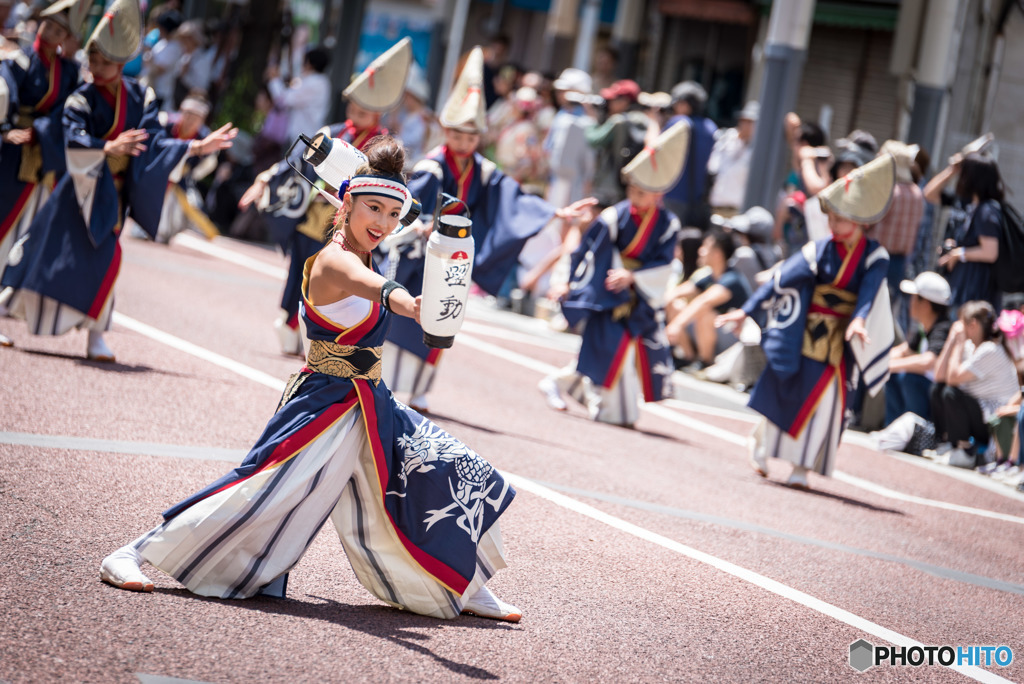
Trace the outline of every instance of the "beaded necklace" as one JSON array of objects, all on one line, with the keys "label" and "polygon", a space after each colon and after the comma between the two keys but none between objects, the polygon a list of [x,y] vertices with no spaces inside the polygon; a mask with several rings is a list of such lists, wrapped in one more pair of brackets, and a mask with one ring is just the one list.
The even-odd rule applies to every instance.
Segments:
[{"label": "beaded necklace", "polygon": [[332,241],[340,245],[343,249],[357,254],[364,255],[370,254],[370,250],[360,250],[351,245],[344,234],[344,230],[336,230],[332,238]]}]

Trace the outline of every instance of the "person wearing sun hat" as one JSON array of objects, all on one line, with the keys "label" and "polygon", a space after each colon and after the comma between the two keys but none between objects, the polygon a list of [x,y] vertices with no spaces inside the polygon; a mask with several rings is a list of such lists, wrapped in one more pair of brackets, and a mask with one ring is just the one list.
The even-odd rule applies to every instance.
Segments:
[{"label": "person wearing sun hat", "polygon": [[[296,145],[287,159],[283,159],[258,175],[239,202],[239,207],[244,210],[253,204],[262,213],[269,229],[271,240],[277,243],[290,257],[288,272],[281,302],[282,313],[274,323],[282,353],[296,355],[304,354],[299,327],[299,310],[304,263],[323,247],[325,228],[334,212],[333,206],[319,197],[294,169],[293,164],[300,167],[307,178],[313,178],[313,167],[301,159],[305,146]],[[388,134],[388,130],[381,126],[382,115],[400,105],[413,59],[411,39],[403,38],[375,59],[361,72],[355,76],[343,93],[346,103],[346,120],[319,129],[334,139],[339,139],[362,150],[374,137]],[[304,132],[311,139],[317,131],[311,128]]]},{"label": "person wearing sun hat", "polygon": [[671,388],[668,379],[674,369],[664,326],[664,298],[671,275],[676,239],[680,226],[679,218],[662,206],[663,196],[683,172],[690,138],[689,124],[681,122],[662,133],[621,171],[627,187],[627,199],[604,210],[586,231],[580,245],[571,258],[568,292],[563,295],[562,312],[571,326],[584,326],[578,360],[538,384],[550,407],[560,411],[567,408],[562,393],[567,393],[587,409],[592,420],[630,427],[638,418],[638,400],[657,401],[667,397]]},{"label": "person wearing sun hat", "polygon": [[[40,21],[34,44],[28,52],[16,51],[0,62],[0,128],[3,132],[0,147],[0,278],[5,269],[9,252],[18,239],[25,235],[34,217],[46,201],[56,182],[65,173],[64,134],[61,120],[65,99],[79,86],[78,65],[62,53],[61,46],[70,34],[76,33],[82,21],[75,0],[59,0],[40,12]],[[10,346],[11,340],[0,334],[0,346]]]},{"label": "person wearing sun hat", "polygon": [[[383,268],[415,295],[421,292],[424,264],[424,245],[431,228],[432,217],[438,210],[438,196],[442,192],[456,199],[439,210],[445,213],[467,213],[473,221],[472,231],[475,247],[472,282],[485,293],[496,296],[512,274],[524,245],[554,218],[572,216],[593,200],[584,200],[559,211],[538,197],[524,193],[520,185],[477,151],[487,123],[483,92],[483,51],[476,46],[470,53],[439,116],[444,132],[445,143],[415,166],[409,184],[410,191],[422,206],[421,218],[411,229],[389,239],[382,247],[389,252]],[[384,377],[393,391],[410,396],[410,405],[422,411],[428,410],[427,396],[442,354],[440,350],[427,348],[423,342],[423,331],[415,321],[403,318],[395,321],[389,333],[384,355]]]},{"label": "person wearing sun hat", "polygon": [[186,156],[210,154],[229,147],[237,130],[227,125],[202,140],[182,141],[168,139],[159,128],[158,112],[153,91],[122,75],[123,65],[139,51],[143,21],[137,0],[113,0],[86,43],[91,80],[67,98],[61,123],[66,146],[67,173],[57,184],[50,199],[33,220],[26,235],[12,247],[1,283],[0,300],[14,315],[26,318],[31,334],[60,335],[76,327],[88,330],[87,358],[111,363],[115,357],[102,336],[110,327],[114,302],[114,287],[122,261],[119,239],[127,214],[152,236],[156,235],[168,178]]},{"label": "person wearing sun hat", "polygon": [[807,490],[809,469],[827,477],[833,470],[847,406],[848,384],[854,381],[875,395],[888,377],[888,353],[893,341],[893,324],[885,282],[889,261],[885,248],[865,236],[865,228],[879,221],[889,209],[896,177],[895,160],[888,153],[846,174],[816,196],[828,220],[832,236],[808,243],[800,252],[789,257],[740,309],[718,316],[716,326],[739,325],[749,315],[763,326],[762,344],[768,364],[751,395],[749,406],[764,417],[754,430],[751,458],[756,472],[766,477],[768,455],[790,461],[794,467],[787,484]]}]

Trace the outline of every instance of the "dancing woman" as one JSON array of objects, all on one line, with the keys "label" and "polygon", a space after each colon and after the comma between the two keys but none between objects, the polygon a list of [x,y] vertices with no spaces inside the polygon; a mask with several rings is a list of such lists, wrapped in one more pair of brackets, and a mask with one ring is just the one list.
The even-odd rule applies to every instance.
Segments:
[{"label": "dancing woman", "polygon": [[469,448],[420,415],[396,401],[381,377],[381,351],[392,313],[416,320],[420,300],[376,272],[369,252],[396,228],[410,197],[403,175],[404,150],[393,137],[380,137],[364,149],[369,161],[357,170],[342,198],[331,242],[306,262],[301,309],[309,344],[306,366],[290,379],[280,407],[243,463],[229,474],[164,513],[165,522],[104,559],[100,578],[120,588],[150,592],[154,584],[140,572],[144,560],[173,576],[195,594],[225,598],[249,598],[291,571],[327,520],[333,521],[357,578],[376,597],[392,606],[440,618],[454,618],[462,612],[514,622],[520,620],[520,610],[497,599],[483,584],[505,564],[497,520],[515,494],[500,474]]},{"label": "dancing woman", "polygon": [[888,378],[888,354],[893,338],[893,326],[885,281],[889,259],[884,247],[865,236],[865,228],[881,219],[889,209],[895,180],[895,160],[887,153],[841,178],[817,195],[828,220],[832,236],[806,244],[800,252],[791,256],[741,308],[717,317],[716,325],[740,324],[747,315],[761,320],[767,311],[767,323],[761,340],[769,363],[752,391],[749,406],[764,416],[753,434],[752,462],[759,475],[767,477],[767,455],[790,461],[794,466],[787,484],[807,490],[809,469],[828,477],[833,470],[848,403],[849,386],[854,379],[874,394]]}]

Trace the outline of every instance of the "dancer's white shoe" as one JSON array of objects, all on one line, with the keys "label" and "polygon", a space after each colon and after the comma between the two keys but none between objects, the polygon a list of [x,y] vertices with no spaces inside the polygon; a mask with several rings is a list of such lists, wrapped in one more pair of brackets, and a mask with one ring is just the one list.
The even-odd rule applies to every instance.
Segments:
[{"label": "dancer's white shoe", "polygon": [[552,377],[543,377],[538,384],[538,388],[544,396],[549,407],[555,410],[562,411],[567,411],[567,405],[563,398],[556,382]]},{"label": "dancer's white shoe", "polygon": [[14,343],[10,338],[0,333],[0,347],[12,347]]},{"label": "dancer's white shoe", "polygon": [[802,466],[794,465],[793,470],[786,483],[790,487],[795,489],[806,490],[810,489],[807,475],[808,469]]},{"label": "dancer's white shoe", "polygon": [[427,395],[428,394],[424,393],[411,398],[409,402],[409,407],[422,414],[429,413],[429,405]]},{"label": "dancer's white shoe", "polygon": [[482,617],[517,623],[522,618],[522,611],[515,606],[499,599],[485,586],[475,593],[463,606],[462,613]]},{"label": "dancer's white shoe", "polygon": [[143,561],[142,557],[133,546],[125,546],[110,554],[102,561],[100,571],[100,579],[116,587],[132,591],[151,592],[154,588],[153,582],[142,573],[140,567]]},{"label": "dancer's white shoe", "polygon": [[88,335],[87,358],[94,361],[113,363],[115,360],[115,356],[113,352],[106,343],[102,332],[89,330]]}]

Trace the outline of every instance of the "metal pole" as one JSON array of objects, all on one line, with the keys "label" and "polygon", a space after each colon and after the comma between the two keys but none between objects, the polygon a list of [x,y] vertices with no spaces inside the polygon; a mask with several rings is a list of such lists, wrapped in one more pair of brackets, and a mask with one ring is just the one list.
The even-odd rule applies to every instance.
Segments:
[{"label": "metal pole", "polygon": [[751,168],[745,195],[744,210],[754,206],[762,206],[773,212],[783,177],[785,155],[784,116],[796,106],[813,18],[814,0],[774,0],[764,52],[764,76],[760,91],[760,113],[753,141]]},{"label": "metal pole", "polygon": [[961,0],[931,0],[926,14],[914,85],[913,107],[908,135],[908,142],[917,144],[932,153],[937,151],[939,124],[946,97],[954,61],[959,52],[960,32],[958,21]]},{"label": "metal pole", "polygon": [[462,51],[462,45],[468,19],[470,0],[456,0],[450,28],[448,42],[440,84],[437,92],[436,107],[435,111],[440,112],[446,101],[454,80],[454,73]]},{"label": "metal pole", "polygon": [[366,0],[344,0],[342,4],[329,73],[332,89],[335,94],[329,121],[344,121],[344,107],[341,94],[351,81],[360,44]]},{"label": "metal pole", "polygon": [[601,4],[600,0],[586,0],[580,16],[579,31],[574,53],[573,66],[584,71],[590,71],[595,39],[600,23],[600,14]]}]

